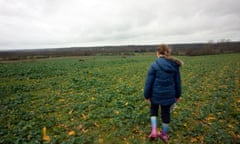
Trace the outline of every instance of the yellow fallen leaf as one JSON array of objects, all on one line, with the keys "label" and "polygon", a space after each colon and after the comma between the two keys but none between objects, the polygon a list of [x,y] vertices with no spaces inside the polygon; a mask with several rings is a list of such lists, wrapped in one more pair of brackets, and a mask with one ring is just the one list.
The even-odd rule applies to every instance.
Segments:
[{"label": "yellow fallen leaf", "polygon": [[81,124],[76,128],[79,130],[81,130],[83,127],[83,125]]},{"label": "yellow fallen leaf", "polygon": [[117,116],[119,113],[119,111],[118,110],[114,110],[114,112]]},{"label": "yellow fallen leaf", "polygon": [[182,125],[185,127],[187,127],[187,124],[185,123]]},{"label": "yellow fallen leaf", "polygon": [[43,130],[43,140],[46,141],[50,141],[50,137],[47,135],[46,131],[46,127],[44,127]]},{"label": "yellow fallen leaf", "polygon": [[46,141],[50,141],[50,137],[48,136],[43,136],[43,140]]},{"label": "yellow fallen leaf", "polygon": [[75,135],[75,130],[74,132],[73,130],[69,132],[68,135],[71,136]]},{"label": "yellow fallen leaf", "polygon": [[96,123],[98,122],[94,122],[94,124],[97,128],[98,127],[100,126]]},{"label": "yellow fallen leaf", "polygon": [[240,103],[240,98],[238,101],[237,99],[237,103]]},{"label": "yellow fallen leaf", "polygon": [[82,114],[82,118],[85,120],[87,118],[85,114]]},{"label": "yellow fallen leaf", "polygon": [[69,111],[68,114],[72,114],[73,110],[73,109]]},{"label": "yellow fallen leaf", "polygon": [[65,100],[63,99],[59,99],[60,102],[63,102]]},{"label": "yellow fallen leaf", "polygon": [[43,140],[46,141],[50,141],[50,137],[48,136],[43,136]]},{"label": "yellow fallen leaf", "polygon": [[197,138],[193,137],[192,139],[191,137],[191,143],[194,143],[198,141]]},{"label": "yellow fallen leaf", "polygon": [[82,132],[85,133],[89,130],[86,129],[82,129]]},{"label": "yellow fallen leaf", "polygon": [[128,102],[126,102],[125,105],[126,107],[128,104]]},{"label": "yellow fallen leaf", "polygon": [[215,120],[215,116],[213,114],[209,114],[209,116],[205,119],[208,121]]},{"label": "yellow fallen leaf", "polygon": [[232,129],[235,127],[231,124],[228,124],[227,126]]},{"label": "yellow fallen leaf", "polygon": [[99,138],[98,141],[99,144],[103,144],[104,142],[103,138]]},{"label": "yellow fallen leaf", "polygon": [[240,107],[239,109],[238,106],[236,110],[239,112],[240,112]]}]

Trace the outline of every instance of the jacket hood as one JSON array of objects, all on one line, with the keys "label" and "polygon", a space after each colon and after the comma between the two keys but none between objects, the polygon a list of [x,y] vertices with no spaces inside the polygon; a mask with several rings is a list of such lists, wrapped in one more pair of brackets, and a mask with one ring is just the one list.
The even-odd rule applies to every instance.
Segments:
[{"label": "jacket hood", "polygon": [[166,72],[170,72],[177,71],[178,67],[182,66],[183,63],[179,60],[172,57],[159,57],[156,61],[157,66],[161,69]]},{"label": "jacket hood", "polygon": [[161,54],[160,59],[161,57],[171,61],[179,65],[179,66],[183,66],[184,64],[184,62],[182,60],[178,59],[175,57],[162,55]]}]

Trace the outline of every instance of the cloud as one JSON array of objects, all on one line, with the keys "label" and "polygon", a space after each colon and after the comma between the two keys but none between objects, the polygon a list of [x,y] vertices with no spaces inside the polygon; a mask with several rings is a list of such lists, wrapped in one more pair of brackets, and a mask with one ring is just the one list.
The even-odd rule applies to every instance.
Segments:
[{"label": "cloud", "polygon": [[187,0],[173,0],[169,1],[165,0],[100,0],[73,0],[69,1],[65,0],[20,0],[0,0],[0,49],[17,48],[31,48],[54,47],[97,45],[113,45],[136,44],[178,43],[191,42],[206,42],[210,40],[228,39],[239,40],[239,35],[240,29],[239,22],[240,11],[239,9],[240,1],[232,0],[213,0],[209,1]]}]

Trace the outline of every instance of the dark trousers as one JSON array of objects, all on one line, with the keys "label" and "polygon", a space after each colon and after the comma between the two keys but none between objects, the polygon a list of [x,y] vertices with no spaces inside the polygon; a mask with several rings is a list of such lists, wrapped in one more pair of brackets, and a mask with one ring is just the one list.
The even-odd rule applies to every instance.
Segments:
[{"label": "dark trousers", "polygon": [[[163,123],[168,123],[166,124],[170,123],[170,109],[171,105],[167,105],[165,106],[161,105],[161,118]],[[151,103],[150,112],[152,117],[153,116],[158,116],[159,104],[155,104]]]}]

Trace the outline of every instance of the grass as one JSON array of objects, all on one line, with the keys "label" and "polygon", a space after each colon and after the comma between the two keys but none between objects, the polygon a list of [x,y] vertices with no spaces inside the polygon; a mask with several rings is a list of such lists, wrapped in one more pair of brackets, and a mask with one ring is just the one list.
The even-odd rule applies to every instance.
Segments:
[{"label": "grass", "polygon": [[[4,63],[0,64],[0,101],[0,143],[114,143],[150,143],[147,138],[150,131],[149,108],[149,104],[144,101],[143,94],[143,89],[147,71],[150,64],[157,57],[149,55],[141,55],[124,57],[118,56],[99,56],[83,57],[55,58],[31,62],[24,62]],[[178,57],[186,63],[181,69],[182,79],[182,86],[183,92],[181,101],[172,113],[172,117],[169,143],[240,143],[239,123],[240,114],[239,80],[240,54],[226,54],[222,55],[187,57]],[[46,136],[50,139],[44,139],[43,130],[46,127]],[[161,140],[157,140],[151,143],[157,143]]]}]

